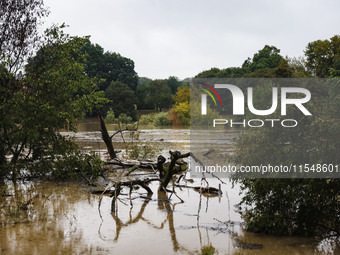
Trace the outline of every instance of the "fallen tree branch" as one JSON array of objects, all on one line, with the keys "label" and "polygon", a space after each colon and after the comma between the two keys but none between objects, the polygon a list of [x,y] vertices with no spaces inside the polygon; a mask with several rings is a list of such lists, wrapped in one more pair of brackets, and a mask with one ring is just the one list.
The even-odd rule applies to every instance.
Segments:
[{"label": "fallen tree branch", "polygon": [[[173,176],[174,172],[174,167],[176,163],[177,160],[183,158],[189,157],[191,155],[190,151],[189,153],[181,154],[181,152],[177,151],[171,152],[173,151],[169,151],[169,152],[171,156],[171,161],[167,172],[164,179],[162,180],[161,185],[165,190],[166,188]],[[160,168],[159,170],[161,171]]]},{"label": "fallen tree branch", "polygon": [[124,161],[116,159],[112,159],[112,160],[106,162],[105,165],[117,165],[125,167],[133,167],[138,166],[136,167],[141,168],[154,169],[155,166],[156,168],[156,164],[155,162],[134,160],[126,160]]},{"label": "fallen tree branch", "polygon": [[138,169],[138,166],[135,165],[129,169],[128,173],[125,174],[125,176],[128,176],[129,175],[134,171]]}]

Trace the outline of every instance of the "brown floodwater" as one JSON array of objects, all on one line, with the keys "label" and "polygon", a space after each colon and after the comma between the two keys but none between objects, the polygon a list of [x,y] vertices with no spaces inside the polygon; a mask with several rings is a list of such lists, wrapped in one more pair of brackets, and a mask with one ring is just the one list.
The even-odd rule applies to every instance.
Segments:
[{"label": "brown floodwater", "polygon": [[[0,254],[199,254],[203,246],[212,245],[221,254],[302,254],[340,254],[340,248],[332,238],[325,239],[292,237],[276,237],[244,232],[242,219],[235,209],[235,205],[240,201],[239,187],[231,184],[227,179],[222,179],[225,183],[221,185],[222,196],[201,196],[199,192],[191,188],[175,188],[177,194],[184,202],[173,194],[169,199],[162,193],[158,193],[159,182],[151,182],[150,187],[154,193],[149,197],[143,188],[134,189],[130,200],[128,188],[123,188],[118,200],[115,212],[111,212],[112,197],[90,194],[94,188],[72,183],[55,184],[50,182],[32,183],[28,182],[14,187],[8,182],[6,191],[1,192],[1,205],[3,209],[0,215]],[[184,152],[189,151],[190,131],[186,129],[146,129],[141,129],[140,139],[161,144],[163,153],[170,149],[177,149]],[[96,124],[91,122],[81,129],[74,137],[83,148],[103,153],[105,148],[101,141]],[[181,181],[182,185],[201,186],[201,179],[194,179],[194,183]],[[208,178],[209,185],[217,188],[220,181],[214,178]],[[123,141],[118,137],[114,139],[115,148],[123,148]],[[22,209],[18,211],[6,206],[9,201]],[[132,175],[142,174],[142,172],[136,172]]]}]

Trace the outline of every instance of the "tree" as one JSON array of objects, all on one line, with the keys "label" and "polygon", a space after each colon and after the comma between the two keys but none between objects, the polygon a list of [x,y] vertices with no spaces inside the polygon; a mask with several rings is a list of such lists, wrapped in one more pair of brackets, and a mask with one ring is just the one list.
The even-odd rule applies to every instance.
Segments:
[{"label": "tree", "polygon": [[309,43],[306,48],[305,53],[307,60],[306,65],[313,74],[319,77],[330,77],[330,70],[335,67],[340,59],[340,35],[336,35],[328,40],[320,40],[314,41]]},{"label": "tree", "polygon": [[100,90],[106,90],[110,84],[114,81],[119,81],[129,86],[129,88],[135,91],[137,87],[138,82],[138,78],[137,74],[134,69],[134,62],[129,59],[124,57],[117,53],[108,52],[104,52],[103,48],[97,44],[93,44],[87,39],[81,47],[81,52],[87,55],[85,66],[85,70],[87,75],[92,78],[96,77],[104,80],[100,85]]},{"label": "tree", "polygon": [[204,71],[195,76],[195,78],[240,78],[249,73],[249,68],[231,67],[223,69],[213,68],[209,69],[211,70]]},{"label": "tree", "polygon": [[146,96],[145,100],[145,104],[148,105],[152,105],[155,110],[161,110],[165,108],[169,108],[172,104],[173,102],[172,97],[171,90],[167,83],[167,80],[155,80],[148,84],[145,88]]},{"label": "tree", "polygon": [[127,114],[127,115],[133,117],[131,118],[136,119],[136,112],[135,107],[136,103],[136,99],[134,95],[134,91],[127,85],[121,82],[117,81],[115,82],[111,82],[111,83],[108,87],[105,92],[105,96],[112,102],[105,107],[111,108],[115,112],[116,116],[118,116],[123,113]]},{"label": "tree", "polygon": [[41,18],[47,16],[48,12],[43,3],[43,0],[27,0],[23,1],[9,0],[0,0],[0,60],[2,65],[11,73],[15,73],[20,70],[25,61],[37,47],[40,39],[38,31],[38,26],[41,22]]},{"label": "tree", "polygon": [[170,87],[172,95],[173,94],[175,94],[178,88],[179,87],[181,86],[181,82],[179,81],[177,77],[171,76],[167,79],[167,85]]},{"label": "tree", "polygon": [[307,78],[312,77],[312,74],[308,69],[306,65],[306,61],[304,57],[298,57],[300,58],[293,57],[295,58],[288,58],[288,63],[289,67],[292,71],[292,78]]},{"label": "tree", "polygon": [[175,103],[173,110],[175,111],[177,118],[179,118],[181,125],[190,125],[190,87],[188,86],[182,86],[184,87],[179,87],[176,93],[173,97],[173,99]]},{"label": "tree", "polygon": [[[45,31],[45,41],[40,49],[41,55],[31,59],[25,69],[27,73],[21,79],[17,79],[2,65],[1,70],[0,119],[1,146],[0,151],[0,158],[2,175],[12,174],[13,182],[24,168],[27,174],[40,175],[54,172],[60,167],[63,172],[68,169],[74,174],[76,161],[81,164],[81,157],[75,144],[58,133],[59,129],[66,128],[74,131],[77,120],[81,119],[86,111],[90,111],[94,106],[105,102],[102,92],[97,92],[97,82],[84,74],[84,65],[75,59],[72,53],[78,53],[79,48],[85,39],[77,37],[71,37],[62,33],[61,28],[54,27]],[[61,163],[67,161],[67,164]],[[48,56],[48,58],[41,57]]]},{"label": "tree", "polygon": [[202,72],[195,76],[197,78],[214,78],[218,77],[218,74],[222,71],[218,68],[210,68],[212,69],[208,70]]},{"label": "tree", "polygon": [[150,92],[148,89],[149,85],[152,81],[153,80],[146,77],[139,77],[138,82],[138,84],[135,95],[136,95],[137,99],[137,104],[139,109],[153,109],[154,106],[151,104],[146,104],[145,100],[147,96]]},{"label": "tree", "polygon": [[265,45],[265,47],[257,53],[255,53],[252,59],[248,58],[243,64],[242,67],[245,68],[249,68],[250,71],[253,72],[260,69],[267,68],[275,68],[279,66],[280,61],[283,57],[279,54],[280,52],[281,51],[274,46]]}]

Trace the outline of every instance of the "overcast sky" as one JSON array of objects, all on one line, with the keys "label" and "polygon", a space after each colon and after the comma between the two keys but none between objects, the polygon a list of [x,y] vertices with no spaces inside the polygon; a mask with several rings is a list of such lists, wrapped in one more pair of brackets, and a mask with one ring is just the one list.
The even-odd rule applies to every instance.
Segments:
[{"label": "overcast sky", "polygon": [[66,31],[72,35],[91,35],[91,41],[100,45],[107,51],[116,52],[133,60],[135,64],[135,69],[139,76],[148,77],[154,79],[176,76],[182,79],[194,76],[200,72],[214,67],[223,68],[242,65],[243,61],[261,49],[267,44],[275,46],[280,49],[283,56],[296,57],[302,56],[307,43],[319,39],[328,39],[336,34],[340,34],[340,1],[336,0],[209,0],[45,0],[45,5],[50,8],[50,15],[46,20],[45,25],[65,23],[70,26]]}]

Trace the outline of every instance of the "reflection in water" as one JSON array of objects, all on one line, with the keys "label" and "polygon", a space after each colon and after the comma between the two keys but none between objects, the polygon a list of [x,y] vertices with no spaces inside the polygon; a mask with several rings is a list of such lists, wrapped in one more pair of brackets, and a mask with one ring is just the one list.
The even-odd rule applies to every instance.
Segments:
[{"label": "reflection in water", "polygon": [[129,216],[129,220],[124,223],[118,216],[118,211],[114,210],[111,214],[115,222],[116,226],[116,231],[114,241],[118,241],[119,235],[123,227],[128,227],[140,221],[146,222],[150,227],[155,229],[160,230],[164,229],[165,224],[168,223],[169,231],[173,247],[173,251],[176,252],[180,250],[187,253],[190,251],[184,247],[179,245],[176,235],[175,227],[174,222],[174,216],[173,214],[175,210],[176,205],[184,202],[181,202],[172,204],[166,193],[158,189],[157,195],[158,195],[157,201],[158,205],[158,210],[166,212],[166,217],[164,217],[164,220],[160,219],[160,225],[158,226],[154,224],[146,218],[142,216],[146,207],[152,199],[152,194],[148,194],[147,197],[143,197],[144,201],[142,204],[138,213],[134,218],[132,215],[132,206],[130,207]]},{"label": "reflection in water", "polygon": [[115,210],[111,212],[111,214],[116,224],[116,232],[115,236],[114,241],[117,241],[121,230],[124,227],[128,227],[126,226],[132,225],[136,223],[140,220],[145,220],[143,217],[143,215],[145,208],[149,202],[152,196],[151,194],[146,197],[144,202],[141,207],[139,212],[134,218],[132,215],[132,206],[130,209],[129,216],[129,220],[125,223],[122,222],[118,216],[118,210]]},{"label": "reflection in water", "polygon": [[[168,198],[166,193],[160,190],[158,190],[158,209],[161,210],[166,210],[167,214],[166,220],[162,223],[163,227],[166,221],[168,221],[169,229],[173,246],[173,250],[176,252],[181,248],[181,250],[185,250],[184,247],[179,247],[179,244],[177,240],[176,233],[174,226],[174,217],[173,213],[175,209],[176,204],[171,204],[169,199]],[[182,203],[182,200],[181,202],[178,203]]]},{"label": "reflection in water", "polygon": [[[230,202],[225,195],[221,197],[207,197],[201,196],[192,189],[182,188],[176,188],[176,193],[184,202],[173,196],[170,200],[164,192],[158,192],[158,182],[150,183],[150,188],[154,191],[154,195],[147,195],[144,190],[134,190],[130,198],[134,203],[130,206],[129,187],[122,190],[116,211],[111,213],[111,197],[105,196],[102,201],[101,208],[103,221],[99,216],[98,207],[100,196],[90,194],[89,190],[80,187],[74,184],[57,185],[52,183],[43,183],[33,186],[29,184],[7,188],[6,196],[1,192],[1,205],[4,205],[4,201],[13,199],[18,204],[29,201],[32,197],[32,202],[25,211],[24,223],[16,224],[10,220],[7,215],[1,214],[0,221],[0,248],[1,254],[130,254],[194,254],[200,251],[201,247],[211,244],[222,254],[330,254],[338,249],[331,240],[325,240],[321,243],[314,239],[273,237],[243,232],[240,226],[240,218],[232,209],[228,212],[230,204],[236,204],[238,189],[232,189],[228,183],[222,186],[223,194],[228,193]],[[217,182],[209,180],[210,186],[216,186]],[[19,194],[24,194],[24,190],[28,191],[24,197]],[[8,212],[2,207],[1,212]],[[201,209],[198,208],[201,200]]]}]

